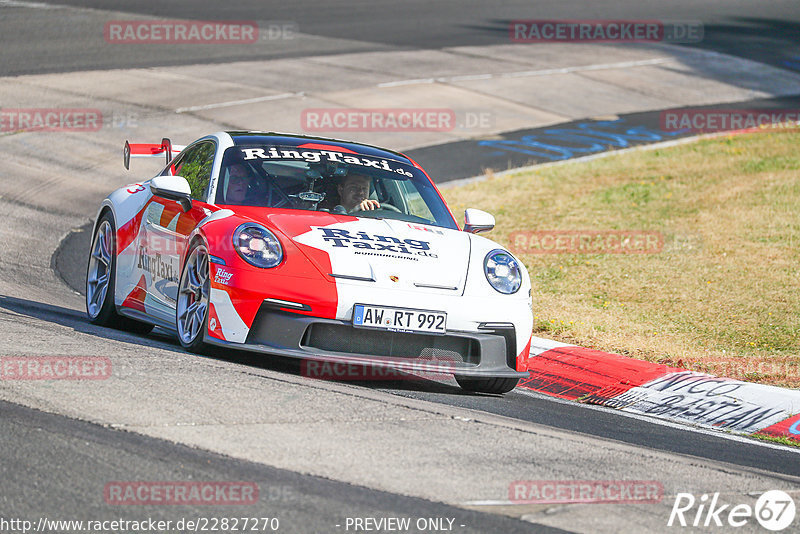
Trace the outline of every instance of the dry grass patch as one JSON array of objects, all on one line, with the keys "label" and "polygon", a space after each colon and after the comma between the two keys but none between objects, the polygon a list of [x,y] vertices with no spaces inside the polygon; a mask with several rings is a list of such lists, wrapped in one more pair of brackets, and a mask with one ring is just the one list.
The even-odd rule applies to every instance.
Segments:
[{"label": "dry grass patch", "polygon": [[[494,213],[498,225],[489,236],[511,248],[526,265],[532,277],[536,335],[630,356],[748,380],[800,388],[800,133],[764,133],[700,141],[670,148],[627,153],[587,162],[544,168],[534,172],[506,176],[442,191],[455,213],[472,206]],[[662,252],[642,254],[536,254],[524,240],[512,244],[511,232],[545,230],[620,230],[660,232],[664,239]]]}]

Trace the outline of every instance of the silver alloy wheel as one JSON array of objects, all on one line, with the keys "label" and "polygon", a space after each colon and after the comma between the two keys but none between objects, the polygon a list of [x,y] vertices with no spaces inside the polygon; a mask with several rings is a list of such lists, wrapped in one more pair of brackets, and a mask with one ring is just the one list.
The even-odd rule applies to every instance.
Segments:
[{"label": "silver alloy wheel", "polygon": [[103,221],[96,234],[90,258],[90,262],[87,275],[87,289],[86,293],[87,303],[87,310],[90,318],[94,319],[99,315],[107,296],[110,280],[114,238],[112,228],[108,221]]},{"label": "silver alloy wheel", "polygon": [[205,322],[208,306],[210,288],[208,252],[204,245],[200,245],[193,249],[186,261],[179,289],[177,303],[177,321],[178,333],[184,344],[190,344],[196,340],[198,335],[202,335],[202,330],[205,326]]}]

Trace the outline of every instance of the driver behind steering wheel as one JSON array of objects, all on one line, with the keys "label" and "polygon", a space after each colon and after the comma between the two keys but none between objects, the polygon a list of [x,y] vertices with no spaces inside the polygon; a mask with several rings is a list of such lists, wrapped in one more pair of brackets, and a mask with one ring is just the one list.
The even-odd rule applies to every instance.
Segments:
[{"label": "driver behind steering wheel", "polygon": [[348,213],[356,211],[369,211],[382,208],[380,204],[377,200],[368,198],[370,193],[371,179],[369,176],[355,172],[350,172],[342,181],[337,188],[341,203]]}]

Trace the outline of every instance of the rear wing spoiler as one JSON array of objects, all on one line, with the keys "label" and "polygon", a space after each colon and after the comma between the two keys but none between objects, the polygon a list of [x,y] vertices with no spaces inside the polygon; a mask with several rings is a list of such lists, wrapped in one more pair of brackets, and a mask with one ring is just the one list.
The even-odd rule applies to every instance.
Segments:
[{"label": "rear wing spoiler", "polygon": [[126,139],[123,151],[124,165],[126,169],[129,169],[131,157],[142,158],[164,157],[167,165],[171,161],[173,157],[181,152],[186,147],[179,145],[172,145],[170,138],[163,138],[160,144],[143,144],[139,143],[131,144]]}]

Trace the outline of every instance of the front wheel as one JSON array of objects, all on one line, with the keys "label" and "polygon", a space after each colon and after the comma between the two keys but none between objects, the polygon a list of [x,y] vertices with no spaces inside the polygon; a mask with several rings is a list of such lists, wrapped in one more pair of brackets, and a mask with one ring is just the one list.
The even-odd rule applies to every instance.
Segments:
[{"label": "front wheel", "polygon": [[207,328],[210,296],[209,255],[206,246],[201,243],[192,248],[187,256],[180,279],[176,310],[178,335],[181,345],[191,352],[200,353],[205,352],[209,346],[204,342],[204,335]]},{"label": "front wheel", "polygon": [[455,375],[455,379],[461,388],[467,391],[480,393],[499,394],[503,394],[512,391],[517,385],[520,379],[516,378],[491,378],[485,379]]}]

